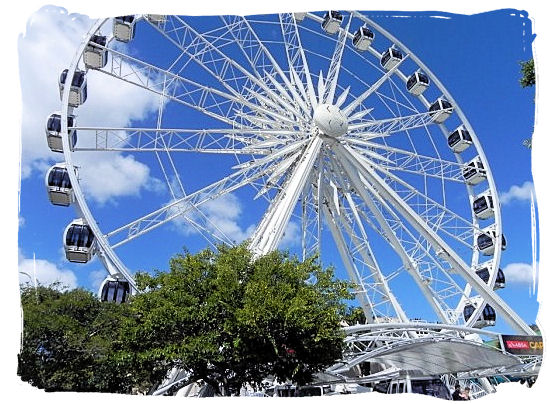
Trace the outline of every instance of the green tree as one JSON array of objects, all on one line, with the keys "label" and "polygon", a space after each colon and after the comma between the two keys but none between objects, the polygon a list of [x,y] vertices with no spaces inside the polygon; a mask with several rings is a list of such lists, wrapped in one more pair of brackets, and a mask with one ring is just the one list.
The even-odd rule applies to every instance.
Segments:
[{"label": "green tree", "polygon": [[365,324],[366,322],[366,317],[361,307],[348,307],[348,308],[344,317],[344,321],[350,326],[360,324]]},{"label": "green tree", "polygon": [[535,72],[534,59],[529,59],[531,60],[520,62],[520,64],[522,77],[520,79],[520,84],[523,88],[533,86],[535,85]]},{"label": "green tree", "polygon": [[171,258],[169,271],[137,275],[136,281],[143,292],[135,297],[130,305],[130,315],[122,321],[125,353],[133,358],[134,368],[151,385],[175,365],[185,368],[194,380],[202,379],[215,386],[221,385],[225,393],[237,393],[244,382],[258,384],[268,375],[275,375],[278,379],[304,383],[310,381],[313,374],[332,364],[342,356],[343,336],[339,324],[345,311],[344,299],[350,298],[348,283],[333,279],[333,269],[323,270],[314,259],[303,262],[285,253],[273,252],[255,260],[245,244],[232,248],[221,246],[218,253],[206,250],[194,255],[186,253]]},{"label": "green tree", "polygon": [[91,292],[81,289],[66,290],[59,285],[51,287],[40,286],[36,288],[27,285],[22,288],[21,301],[23,312],[23,329],[21,350],[18,356],[18,373],[22,380],[47,391],[94,391],[129,392],[134,381],[128,378],[126,372],[120,371],[125,364],[113,354],[113,347],[118,341],[118,324],[121,317],[125,315],[126,306],[113,304],[102,304]]},{"label": "green tree", "polygon": [[[535,79],[535,72],[534,59],[531,59],[527,61],[520,62],[521,73],[522,77],[520,79],[520,84],[523,88],[528,87],[534,86],[536,84]],[[532,137],[524,140],[522,144],[531,149],[532,141]]]}]

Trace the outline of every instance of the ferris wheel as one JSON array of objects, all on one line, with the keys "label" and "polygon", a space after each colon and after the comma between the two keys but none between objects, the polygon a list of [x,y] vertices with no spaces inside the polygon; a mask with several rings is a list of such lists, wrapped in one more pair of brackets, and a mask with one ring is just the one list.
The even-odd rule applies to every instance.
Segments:
[{"label": "ferris wheel", "polygon": [[[211,243],[235,243],[204,210],[208,203],[245,188],[252,211],[264,209],[249,240],[253,253],[261,256],[279,247],[290,222],[298,223],[302,258],[331,251],[356,287],[354,293],[369,322],[407,322],[418,315],[415,307],[429,308],[435,322],[479,328],[494,325],[497,314],[520,333],[532,333],[529,327],[494,291],[506,285],[499,263],[506,241],[503,233],[497,189],[478,136],[449,92],[424,63],[399,40],[363,13],[331,11],[324,13],[284,13],[279,15],[202,17],[139,15],[103,19],[95,22],[81,44],[71,65],[59,75],[61,110],[49,116],[45,129],[50,150],[63,153],[64,162],[54,165],[45,176],[50,202],[60,206],[75,205],[78,218],[68,225],[62,238],[68,261],[86,263],[96,255],[109,273],[101,288],[101,300],[123,302],[136,287],[120,248],[152,235],[160,228],[182,220]],[[79,181],[78,153],[126,153],[150,165],[165,177],[170,196],[160,204],[121,224],[112,225],[90,209]],[[86,108],[89,78],[93,75],[118,80],[158,97],[154,119],[128,127],[107,127],[98,116],[94,125],[78,126],[78,111]],[[188,191],[183,186],[208,171],[212,162],[227,164],[219,178]],[[414,305],[407,303],[407,294],[419,296]],[[181,163],[196,161],[200,172]]]}]

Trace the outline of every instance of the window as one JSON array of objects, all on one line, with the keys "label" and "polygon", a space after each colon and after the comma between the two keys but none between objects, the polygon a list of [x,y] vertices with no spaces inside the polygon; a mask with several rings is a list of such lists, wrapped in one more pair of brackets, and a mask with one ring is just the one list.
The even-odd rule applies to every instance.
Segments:
[{"label": "window", "polygon": [[484,249],[489,247],[493,245],[493,239],[489,236],[486,234],[482,234],[478,236],[477,240],[477,244],[479,249]]},{"label": "window", "polygon": [[411,381],[412,392],[431,396],[448,400],[452,399],[448,389],[440,379],[430,379],[428,380],[415,380]]},{"label": "window", "polygon": [[463,312],[464,318],[467,322],[468,321],[470,317],[471,317],[475,310],[475,308],[473,305],[469,304],[465,306]]},{"label": "window", "polygon": [[487,209],[488,206],[487,201],[485,197],[481,197],[481,198],[476,199],[473,204],[473,208],[475,213],[479,213]]},{"label": "window", "polygon": [[490,276],[488,268],[484,268],[480,270],[479,270],[476,272],[479,277],[486,283],[490,280],[489,279]]},{"label": "window", "polygon": [[413,75],[408,78],[406,86],[407,88],[407,90],[411,90],[414,85],[418,83],[417,82],[416,75]]}]

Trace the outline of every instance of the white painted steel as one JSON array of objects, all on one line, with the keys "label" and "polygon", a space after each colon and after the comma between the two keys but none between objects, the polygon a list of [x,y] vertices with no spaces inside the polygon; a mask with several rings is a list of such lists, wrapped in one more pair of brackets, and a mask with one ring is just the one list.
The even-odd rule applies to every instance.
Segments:
[{"label": "white painted steel", "polygon": [[[299,200],[302,206],[302,256],[321,248],[322,220],[326,221],[349,277],[358,285],[358,300],[369,320],[378,323],[394,318],[407,323],[406,309],[400,305],[400,291],[391,288],[393,278],[407,272],[439,320],[447,325],[473,326],[487,302],[520,333],[532,334],[531,330],[493,290],[500,261],[502,226],[496,185],[477,136],[458,105],[437,78],[405,45],[361,12],[345,12],[342,23],[329,25],[330,36],[321,27],[323,16],[313,13],[283,13],[274,21],[235,16],[220,17],[220,27],[202,32],[183,17],[148,15],[135,24],[150,24],[160,39],[181,52],[168,69],[129,55],[118,47],[96,45],[89,47],[88,42],[109,20],[98,20],[81,44],[68,71],[66,83],[70,83],[76,69],[87,67],[161,97],[156,128],[117,128],[97,126],[77,128],[79,135],[89,140],[70,149],[66,117],[72,113],[68,85],[62,93],[62,147],[74,192],[77,214],[89,224],[97,240],[99,258],[112,276],[126,278],[135,290],[135,282],[114,249],[182,216],[212,243],[232,241],[219,231],[213,239],[207,234],[212,225],[199,209],[202,205],[247,185],[256,189],[256,198],[266,199],[268,206],[249,243],[256,254],[264,254],[278,247]],[[81,151],[151,153],[156,156],[173,198],[167,204],[104,234],[89,209],[75,173],[72,155]],[[235,156],[234,173],[192,193],[187,193],[172,157],[175,152],[226,154]],[[454,149],[456,162],[450,161],[436,145],[431,129],[438,125],[445,141],[450,132],[442,122],[455,116],[472,137],[471,146],[485,171],[468,182],[462,176],[464,146]],[[476,184],[486,181],[495,207],[490,218],[472,213],[468,220],[448,207],[446,186],[452,183],[463,184],[471,206]],[[179,105],[222,126],[198,129],[164,128],[162,117],[166,104]],[[486,285],[474,272],[482,262],[475,244],[475,233],[481,231],[479,219],[490,219],[495,232],[494,255],[488,263],[490,278]],[[372,234],[383,237],[403,266],[389,273],[371,242]],[[404,54],[387,72],[380,65],[382,39],[396,46]],[[429,77],[430,89],[405,90],[411,64]],[[356,28],[365,25],[377,32],[372,42],[358,50],[352,42]],[[426,187],[406,182],[409,175],[440,181],[441,202]],[[434,89],[453,106],[430,114],[428,93]],[[417,150],[409,132],[425,131],[426,143],[434,146],[433,156]],[[364,74],[346,61],[350,54],[376,73],[365,83]],[[473,300],[481,302],[469,322],[461,318],[464,305]],[[186,76],[184,68],[191,63],[216,84],[201,83],[202,76]],[[333,50],[328,56],[303,40],[313,36]],[[280,29],[281,40],[262,39],[262,26]],[[409,140],[408,148],[397,147],[390,141],[397,135]],[[188,212],[197,212],[198,219],[192,219]],[[328,65],[324,73],[317,65]],[[177,185],[168,183],[173,175]],[[170,163],[164,166],[161,155]],[[377,108],[370,106],[376,98]]]}]

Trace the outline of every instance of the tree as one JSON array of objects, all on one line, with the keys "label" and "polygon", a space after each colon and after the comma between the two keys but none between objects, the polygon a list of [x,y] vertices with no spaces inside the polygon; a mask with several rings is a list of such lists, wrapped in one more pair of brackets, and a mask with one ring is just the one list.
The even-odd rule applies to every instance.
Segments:
[{"label": "tree", "polygon": [[531,59],[527,61],[520,62],[521,72],[522,76],[520,80],[520,84],[523,88],[533,86],[535,85],[535,72],[534,59]]},{"label": "tree", "polygon": [[118,324],[120,318],[125,315],[126,306],[113,304],[102,304],[91,292],[81,289],[66,290],[58,284],[51,287],[40,286],[36,288],[27,285],[22,288],[21,299],[23,311],[23,327],[22,344],[18,359],[18,373],[22,380],[47,391],[94,391],[129,392],[134,382],[121,369],[123,362],[115,357],[113,347],[117,342]]},{"label": "tree", "polygon": [[[522,77],[520,79],[520,84],[523,88],[533,86],[535,85],[535,72],[534,59],[529,59],[531,60],[520,62],[520,64]],[[532,137],[524,140],[523,145],[531,149],[532,141]]]},{"label": "tree", "polygon": [[18,361],[18,373],[23,380],[48,391],[96,391],[121,393],[144,392],[163,379],[168,370],[176,366],[189,372],[191,381],[203,379],[215,387],[221,386],[224,393],[238,393],[244,383],[258,384],[268,375],[302,384],[311,380],[313,374],[332,364],[341,357],[344,336],[339,326],[346,309],[343,300],[351,297],[348,291],[350,283],[334,280],[332,268],[323,270],[314,258],[302,262],[286,253],[274,252],[255,259],[245,244],[231,248],[221,245],[216,253],[208,249],[194,255],[186,252],[170,259],[170,271],[136,275],[136,281],[141,293],[132,297],[126,304],[101,303],[92,292],[81,289],[67,290],[57,286],[23,287],[21,297],[23,312],[23,339]]},{"label": "tree", "polygon": [[366,317],[361,307],[348,307],[348,308],[344,317],[344,321],[350,326],[360,324],[365,324],[366,322]]},{"label": "tree", "polygon": [[301,262],[285,253],[273,252],[255,259],[245,244],[231,248],[220,245],[218,253],[206,250],[194,255],[187,252],[171,259],[169,271],[137,275],[136,280],[142,292],[133,299],[130,305],[130,314],[122,322],[125,352],[133,358],[135,369],[152,384],[175,365],[185,369],[190,373],[190,380],[202,379],[214,386],[220,386],[226,394],[237,393],[244,383],[258,384],[270,374],[282,381],[291,380],[297,383],[305,383],[311,380],[313,374],[332,364],[342,356],[343,336],[339,324],[345,311],[344,299],[350,298],[348,282],[334,280],[332,268],[323,270],[314,259]]}]

